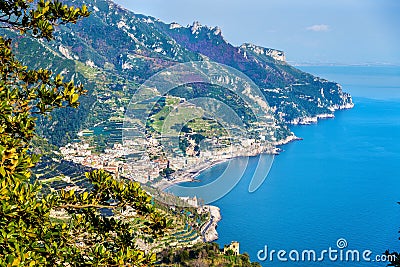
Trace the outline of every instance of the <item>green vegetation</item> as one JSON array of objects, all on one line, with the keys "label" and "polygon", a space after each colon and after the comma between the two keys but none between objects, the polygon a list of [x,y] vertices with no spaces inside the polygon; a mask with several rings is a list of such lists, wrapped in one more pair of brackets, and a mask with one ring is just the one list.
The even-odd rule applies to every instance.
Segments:
[{"label": "green vegetation", "polygon": [[[98,153],[121,139],[121,126],[124,112],[139,84],[160,70],[180,62],[203,60],[206,53],[182,42],[186,33],[199,45],[210,38],[194,38],[189,28],[180,30],[180,36],[174,36],[168,25],[158,21],[147,22],[150,18],[123,10],[106,0],[65,0],[61,2],[53,0],[1,0],[0,15],[0,127],[0,266],[31,266],[150,265],[156,260],[154,254],[143,253],[149,242],[158,249],[164,249],[168,246],[189,246],[199,238],[199,228],[208,215],[176,210],[155,202],[148,193],[157,194],[148,188],[146,192],[136,183],[124,180],[116,180],[107,173],[64,161],[57,153],[57,148],[75,139],[78,132],[87,129],[83,137]],[[277,130],[276,137],[281,140],[291,134],[285,123],[296,117],[326,112],[331,105],[346,103],[349,99],[335,83],[328,83],[295,69],[284,63],[277,63],[269,58],[258,58],[257,63],[250,56],[257,56],[248,49],[249,60],[241,57],[233,46],[226,50],[207,45],[209,58],[243,70],[262,88],[271,107],[276,109]],[[223,102],[232,108],[249,128],[256,117],[238,96],[224,88],[202,84],[179,87],[156,106],[149,125],[154,132],[161,132],[161,125],[170,119],[168,115],[185,98],[211,97]],[[180,148],[185,154],[189,146],[196,155],[203,140],[226,135],[222,127],[202,114],[181,126],[176,123],[194,112],[191,107],[178,107],[179,115],[171,124],[171,130],[182,132]],[[201,259],[199,264],[222,266],[238,265],[249,266],[246,258],[216,254]],[[200,245],[181,257],[190,267],[196,263],[190,252],[207,245]],[[230,55],[229,49],[235,49],[231,62],[214,56]],[[160,199],[168,199],[168,203],[179,203],[178,199],[164,195]],[[211,34],[214,43],[226,44],[214,38],[221,38]],[[136,241],[144,241],[144,247],[136,247]],[[223,138],[216,143],[223,144],[230,141]],[[79,21],[82,17],[87,17],[84,24]],[[154,157],[163,157],[156,150]],[[323,86],[325,91],[323,97],[320,90]],[[128,26],[119,27],[122,21]],[[38,154],[43,155],[40,163]],[[164,175],[171,171],[166,169]]]},{"label": "green vegetation", "polygon": [[[270,107],[274,108],[277,128],[275,137],[282,139],[290,135],[290,131],[285,123],[304,116],[315,116],[322,113],[330,113],[333,106],[352,102],[350,96],[342,92],[338,85],[315,77],[267,55],[257,53],[257,49],[250,46],[242,47],[235,47],[225,42],[220,35],[213,35],[211,28],[203,27],[199,30],[200,34],[195,36],[189,26],[170,30],[170,25],[143,15],[135,14],[119,7],[110,1],[102,0],[65,0],[65,4],[76,5],[87,4],[87,8],[93,15],[79,23],[61,25],[56,32],[49,28],[56,38],[47,43],[31,37],[21,37],[16,31],[0,28],[0,34],[14,39],[13,46],[17,58],[32,69],[41,68],[49,69],[56,73],[63,73],[66,78],[82,83],[87,91],[87,95],[80,98],[80,109],[58,109],[51,113],[53,120],[43,117],[38,118],[36,131],[54,145],[62,146],[74,139],[79,131],[90,128],[97,124],[108,120],[112,117],[121,119],[125,112],[120,109],[126,107],[139,85],[158,71],[179,63],[204,60],[204,55],[213,61],[225,64],[243,72],[259,86],[264,94]],[[237,115],[250,127],[255,118],[239,97],[225,88],[203,84],[178,87],[170,94],[184,98],[208,97],[217,99],[232,107]],[[38,23],[28,11],[21,18],[27,16],[26,23]],[[161,120],[155,126],[156,130],[160,129]],[[47,17],[53,15],[48,12]]]},{"label": "green vegetation", "polygon": [[400,265],[400,253],[396,252],[392,252],[386,251],[384,254],[387,256],[393,256],[395,257],[394,260],[391,260],[389,265],[388,263],[388,267],[389,266],[399,267]]},{"label": "green vegetation", "polygon": [[[391,266],[400,267],[400,253],[398,252],[391,252],[388,250],[386,251],[385,251],[384,255],[392,257],[395,257],[393,258],[388,258],[391,259],[390,264],[387,266]],[[400,202],[397,203],[400,204]],[[400,234],[400,231],[399,232]]]},{"label": "green vegetation", "polygon": [[[191,105],[185,100],[178,97],[167,95],[159,100],[153,109],[147,123],[148,130],[154,138],[159,138],[163,135],[171,135],[175,136],[179,135],[180,142],[179,147],[183,155],[188,155],[188,148],[192,150],[191,153],[198,156],[200,152],[200,143],[205,140],[210,142],[213,139],[217,139],[220,145],[229,146],[230,144],[227,130],[220,124],[217,121],[204,117],[204,112],[201,108],[197,108]],[[235,109],[241,110],[240,106]]]},{"label": "green vegetation", "polygon": [[190,248],[172,249],[166,250],[158,254],[158,260],[157,266],[173,266],[194,267],[192,266],[205,267],[209,266],[212,267],[224,267],[229,266],[236,267],[258,267],[262,266],[258,263],[250,263],[249,255],[245,253],[237,256],[233,255],[224,255],[220,250],[218,244],[214,243],[202,243]]},{"label": "green vegetation", "polygon": [[[31,182],[31,169],[37,165],[39,158],[34,152],[32,145],[35,138],[36,120],[54,110],[65,107],[77,108],[79,104],[78,99],[85,92],[82,85],[76,86],[73,81],[65,82],[62,74],[54,75],[51,71],[41,68],[33,70],[21,64],[13,55],[10,40],[0,36],[0,215],[0,266],[109,266],[122,265],[145,266],[155,261],[155,255],[146,253],[136,247],[135,241],[139,238],[146,240],[159,236],[173,221],[165,217],[152,203],[152,198],[135,182],[116,180],[109,174],[103,171],[94,171],[85,175],[92,185],[81,192],[65,189],[46,195],[41,194],[41,185],[37,182]],[[0,21],[7,27],[17,29],[22,33],[27,33],[36,38],[44,38],[48,40],[52,38],[55,24],[74,23],[80,18],[90,16],[85,6],[78,8],[68,6],[56,1],[39,1],[34,7],[31,1],[1,1],[0,12]],[[134,216],[123,214],[130,207],[134,212]],[[48,178],[48,182],[55,182],[56,178]],[[112,213],[112,218],[105,215]],[[63,214],[57,217],[54,213]]]}]

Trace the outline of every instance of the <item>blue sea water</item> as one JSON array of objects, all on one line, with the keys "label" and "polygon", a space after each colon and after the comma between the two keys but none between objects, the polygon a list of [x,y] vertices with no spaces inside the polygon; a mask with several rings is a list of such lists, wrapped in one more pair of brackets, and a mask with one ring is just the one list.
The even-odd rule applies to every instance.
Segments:
[{"label": "blue sea water", "polygon": [[[337,239],[344,238],[349,246],[341,251],[359,250],[361,254],[365,250],[373,251],[370,257],[373,262],[356,262],[330,261],[326,254],[324,262],[281,262],[277,260],[276,252],[272,262],[268,259],[260,263],[264,266],[386,266],[386,263],[375,262],[375,256],[381,254],[387,249],[400,251],[399,231],[400,223],[400,180],[400,67],[302,67],[303,70],[343,84],[344,90],[353,95],[355,106],[353,110],[337,111],[335,119],[322,120],[317,125],[292,127],[295,134],[304,139],[284,146],[284,152],[277,156],[266,180],[256,193],[248,193],[248,186],[257,161],[256,157],[252,158],[244,176],[235,188],[227,195],[213,204],[221,208],[222,218],[218,226],[219,239],[217,242],[222,246],[236,240],[240,242],[241,252],[247,252],[253,261],[259,261],[256,254],[267,246],[269,250],[300,251],[300,256],[303,250],[315,250],[318,258],[320,252],[328,248],[337,249]],[[198,177],[205,184],[218,176],[226,166],[226,162],[207,170]],[[242,158],[232,160],[237,164],[243,164]]]}]

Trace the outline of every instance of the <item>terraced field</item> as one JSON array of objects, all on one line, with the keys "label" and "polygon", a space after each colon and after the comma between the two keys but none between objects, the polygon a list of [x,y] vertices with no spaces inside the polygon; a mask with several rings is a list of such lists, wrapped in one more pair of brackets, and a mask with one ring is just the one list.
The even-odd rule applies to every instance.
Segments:
[{"label": "terraced field", "polygon": [[[154,203],[159,210],[167,217],[174,220],[172,228],[167,230],[164,236],[156,240],[150,240],[152,248],[156,251],[160,251],[167,248],[176,247],[188,247],[202,241],[200,230],[201,225],[208,219],[208,213],[198,214],[196,208],[178,208],[186,202],[172,195],[161,192],[144,184],[143,187],[148,193],[154,197]],[[47,193],[65,188],[73,188],[76,190],[90,190],[91,184],[85,176],[85,172],[91,171],[91,168],[83,166],[67,161],[49,157],[43,157],[41,162],[37,165],[34,171],[35,174],[33,179],[35,179],[42,183],[43,187],[43,193]],[[134,228],[143,226],[146,222],[133,216],[126,216],[123,218],[129,220]],[[175,203],[177,206],[168,206],[158,199],[164,199],[166,203]]]}]

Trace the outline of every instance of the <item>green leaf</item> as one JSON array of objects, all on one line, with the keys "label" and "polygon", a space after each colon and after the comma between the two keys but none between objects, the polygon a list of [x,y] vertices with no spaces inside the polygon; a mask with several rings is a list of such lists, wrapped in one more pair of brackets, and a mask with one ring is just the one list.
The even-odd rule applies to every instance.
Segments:
[{"label": "green leaf", "polygon": [[72,103],[70,104],[73,104],[77,102],[79,98],[79,95],[77,94],[73,94],[70,102]]},{"label": "green leaf", "polygon": [[0,174],[3,176],[7,175],[6,174],[6,172],[3,166],[0,166]]},{"label": "green leaf", "polygon": [[84,192],[82,197],[83,201],[86,201],[88,197],[89,193],[88,195],[88,192]]}]

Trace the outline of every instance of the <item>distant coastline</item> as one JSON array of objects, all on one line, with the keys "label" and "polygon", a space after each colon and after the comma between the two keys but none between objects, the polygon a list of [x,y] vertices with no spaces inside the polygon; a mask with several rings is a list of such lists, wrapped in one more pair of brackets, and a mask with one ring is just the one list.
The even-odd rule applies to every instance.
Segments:
[{"label": "distant coastline", "polygon": [[321,63],[315,62],[302,62],[286,61],[293,66],[298,67],[400,67],[400,65],[398,64],[393,63],[377,62],[355,63],[351,64],[350,63],[330,62],[319,62]]}]

